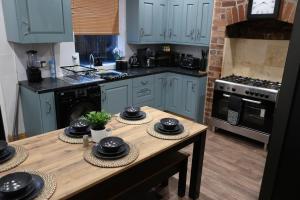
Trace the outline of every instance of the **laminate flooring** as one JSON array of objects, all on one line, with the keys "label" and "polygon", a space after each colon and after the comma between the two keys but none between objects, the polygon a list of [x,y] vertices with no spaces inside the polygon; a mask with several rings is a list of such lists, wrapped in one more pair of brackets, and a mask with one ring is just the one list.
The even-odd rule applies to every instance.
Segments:
[{"label": "laminate flooring", "polygon": [[[215,133],[208,131],[205,151],[204,164],[201,188],[200,200],[256,200],[258,199],[263,173],[267,152],[263,150],[263,145],[254,141],[225,132],[217,132]],[[188,185],[187,188],[186,197],[180,199],[177,195],[177,185],[178,177],[175,176],[170,179],[168,187],[161,189],[156,189],[160,197],[159,199],[167,200],[188,199]],[[192,152],[192,145],[183,150],[191,154]],[[188,181],[191,164],[191,156],[189,160]]]}]

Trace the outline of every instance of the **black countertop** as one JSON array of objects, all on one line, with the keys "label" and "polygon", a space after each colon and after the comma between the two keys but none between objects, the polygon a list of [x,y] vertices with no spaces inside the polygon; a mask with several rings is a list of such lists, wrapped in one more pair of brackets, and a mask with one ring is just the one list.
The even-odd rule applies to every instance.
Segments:
[{"label": "black countertop", "polygon": [[[112,82],[110,81],[105,81],[107,80],[102,81],[80,84],[76,84],[76,85],[68,83],[58,78],[57,79],[49,78],[43,78],[42,82],[37,83],[33,83],[26,81],[20,81],[19,84],[20,86],[25,87],[30,90],[37,93],[43,93],[61,90],[65,89],[69,89],[79,87],[95,84],[103,83],[108,82]],[[207,72],[199,72],[198,70],[194,70],[186,69],[178,67],[158,67],[154,68],[132,68],[121,72],[125,72],[129,75],[123,79],[127,79],[134,78],[144,76],[156,74],[170,72],[179,74],[192,76],[197,77],[202,77],[207,76]]]}]

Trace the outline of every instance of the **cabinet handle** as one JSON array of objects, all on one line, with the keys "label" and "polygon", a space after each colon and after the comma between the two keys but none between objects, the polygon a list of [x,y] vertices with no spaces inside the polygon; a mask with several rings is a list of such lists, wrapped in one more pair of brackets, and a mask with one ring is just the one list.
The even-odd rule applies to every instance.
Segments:
[{"label": "cabinet handle", "polygon": [[145,29],[141,28],[141,37],[144,37],[144,30]]},{"label": "cabinet handle", "polygon": [[30,29],[29,22],[23,20],[22,23],[23,24],[27,27],[27,32],[22,33],[25,35],[23,36],[25,36],[29,34],[30,33]]},{"label": "cabinet handle", "polygon": [[52,108],[51,104],[47,101],[45,102],[47,107],[46,114],[49,114],[51,112]]},{"label": "cabinet handle", "polygon": [[191,34],[191,39],[194,40],[194,34],[195,30],[193,30],[195,29],[191,30],[190,36]]},{"label": "cabinet handle", "polygon": [[197,33],[197,40],[201,39],[200,38],[200,30],[198,28]]},{"label": "cabinet handle", "polygon": [[148,84],[148,81],[141,81],[141,84],[144,85]]},{"label": "cabinet handle", "polygon": [[169,37],[171,40],[172,34],[172,29],[169,29]]},{"label": "cabinet handle", "polygon": [[105,102],[106,100],[106,94],[103,90],[102,93],[102,97],[103,95],[102,100],[102,102]]},{"label": "cabinet handle", "polygon": [[164,30],[164,41],[166,38],[166,32],[168,31]]}]

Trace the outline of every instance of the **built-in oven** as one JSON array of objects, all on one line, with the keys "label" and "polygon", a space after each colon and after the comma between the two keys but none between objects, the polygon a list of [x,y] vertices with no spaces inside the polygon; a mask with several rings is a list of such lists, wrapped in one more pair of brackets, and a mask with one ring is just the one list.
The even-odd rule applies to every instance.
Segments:
[{"label": "built-in oven", "polygon": [[215,90],[214,95],[212,117],[221,120],[227,121],[228,117],[228,111],[230,96],[233,95],[240,97],[242,101],[242,107],[239,121],[237,125],[238,126],[262,132],[266,134],[270,134],[272,127],[273,115],[275,107],[275,102],[253,98],[250,98],[239,95],[221,91]]},{"label": "built-in oven", "polygon": [[101,111],[101,91],[100,86],[96,85],[88,85],[90,86],[79,87],[70,89],[62,90],[55,92],[56,115],[57,119],[57,128],[63,128],[69,126],[70,122],[71,122],[83,116],[91,111]]}]

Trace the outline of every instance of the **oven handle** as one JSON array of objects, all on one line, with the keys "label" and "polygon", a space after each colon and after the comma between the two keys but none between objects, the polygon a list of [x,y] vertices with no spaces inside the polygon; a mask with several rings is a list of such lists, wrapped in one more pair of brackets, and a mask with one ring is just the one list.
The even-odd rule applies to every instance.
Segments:
[{"label": "oven handle", "polygon": [[[259,101],[253,100],[245,98],[242,98],[242,100],[248,102],[257,104],[261,104],[263,102]],[[230,95],[226,94],[223,94],[224,97],[230,98]]]}]

